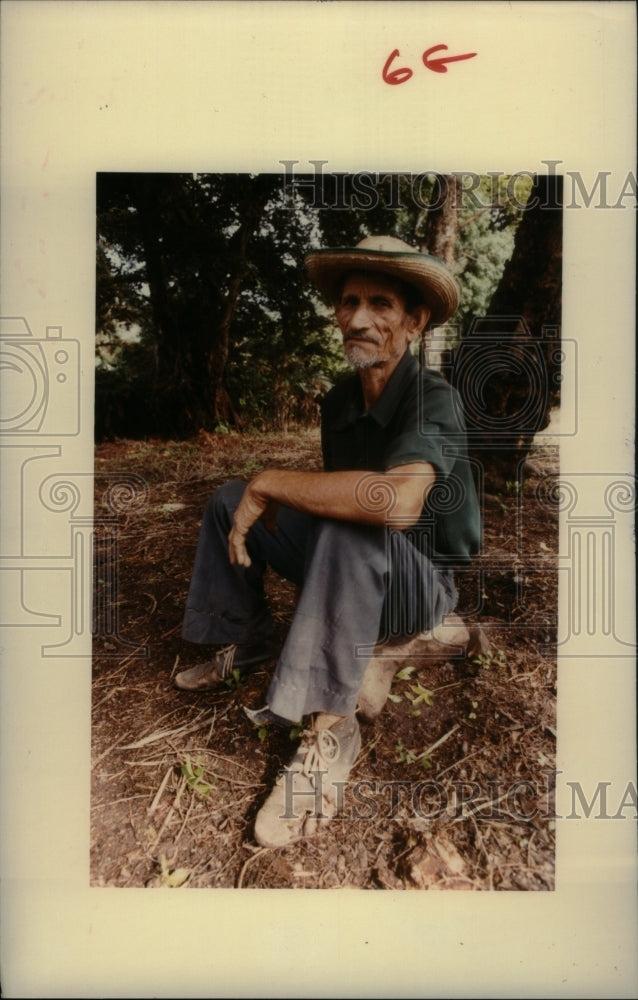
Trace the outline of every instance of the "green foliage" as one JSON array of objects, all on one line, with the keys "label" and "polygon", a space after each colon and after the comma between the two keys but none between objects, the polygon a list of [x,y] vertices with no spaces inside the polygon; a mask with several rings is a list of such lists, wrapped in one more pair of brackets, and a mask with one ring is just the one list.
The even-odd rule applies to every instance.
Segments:
[{"label": "green foliage", "polygon": [[[420,684],[420,682],[410,683],[401,693],[395,692],[388,695],[389,700],[397,704],[404,700],[408,702],[411,706],[410,715],[417,717],[421,715],[421,708],[418,706],[431,706],[433,702],[434,692]],[[395,680],[403,681],[410,680],[415,671],[415,667],[411,665],[407,665],[395,674]]]},{"label": "green foliage", "polygon": [[433,700],[433,691],[424,687],[419,683],[409,685],[409,689],[404,696],[412,705],[415,709],[420,703],[431,707]]},{"label": "green foliage", "polygon": [[186,884],[192,873],[191,870],[181,867],[173,869],[170,868],[166,857],[163,853],[160,858],[160,872],[158,880],[160,888],[178,888]]},{"label": "green foliage", "polygon": [[508,188],[510,178],[483,177],[473,197],[467,199],[458,210],[458,231],[455,253],[457,272],[461,288],[461,299],[459,308],[450,322],[450,329],[454,331],[449,340],[454,341],[459,333],[464,334],[473,316],[482,316],[487,313],[490,301],[497,287],[506,264],[512,255],[516,230],[523,214],[522,207],[529,197],[532,185],[531,177],[519,178],[513,192]]},{"label": "green foliage", "polygon": [[242,684],[242,674],[240,668],[234,668],[229,676],[224,679],[224,683],[227,688],[232,691],[237,689]]},{"label": "green foliage", "polygon": [[414,672],[415,667],[411,665],[407,665],[395,674],[394,680],[406,680],[410,678]]},{"label": "green foliage", "polygon": [[[201,429],[226,431],[233,427],[282,429],[317,424],[320,398],[345,369],[340,340],[330,313],[310,284],[302,263],[308,251],[319,246],[351,245],[372,232],[389,232],[426,249],[433,220],[427,206],[437,187],[434,175],[422,178],[417,197],[409,175],[373,179],[369,207],[325,207],[337,202],[334,176],[326,175],[324,206],[305,191],[287,189],[281,175],[215,174],[100,174],[97,187],[96,401],[98,437],[158,433],[182,437]],[[473,316],[484,313],[513,247],[514,235],[522,213],[507,193],[507,179],[484,177],[476,191],[461,199],[453,217],[455,269],[462,287],[461,306],[447,328],[447,342],[453,344]],[[516,199],[523,204],[531,182],[519,178]]]},{"label": "green foliage", "polygon": [[424,751],[421,753],[417,753],[406,748],[400,739],[395,748],[399,761],[409,766],[417,762],[425,770],[431,769],[432,765],[432,756],[430,752]]},{"label": "green foliage", "polygon": [[295,741],[300,738],[304,730],[307,726],[309,720],[305,717],[301,721],[294,723],[291,727],[288,734],[291,741]]},{"label": "green foliage", "polygon": [[506,654],[502,648],[490,649],[487,654],[480,654],[471,661],[474,665],[478,666],[482,669],[487,670],[494,668],[502,670],[506,668],[507,664]]},{"label": "green foliage", "polygon": [[204,780],[205,767],[200,758],[191,759],[188,754],[180,769],[182,774],[185,779],[188,786],[192,791],[204,797],[209,794],[213,786]]}]

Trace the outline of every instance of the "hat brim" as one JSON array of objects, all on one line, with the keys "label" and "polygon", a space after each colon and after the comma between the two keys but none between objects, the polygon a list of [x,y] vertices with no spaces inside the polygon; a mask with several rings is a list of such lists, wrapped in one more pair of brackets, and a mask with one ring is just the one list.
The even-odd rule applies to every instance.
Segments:
[{"label": "hat brim", "polygon": [[339,283],[344,274],[350,271],[361,271],[388,274],[412,285],[418,290],[431,312],[429,325],[441,325],[457,310],[460,299],[459,288],[452,274],[443,263],[436,258],[420,252],[408,253],[387,252],[364,249],[332,249],[328,248],[315,251],[308,255],[305,262],[309,275],[322,293],[329,301],[334,302],[337,296]]}]

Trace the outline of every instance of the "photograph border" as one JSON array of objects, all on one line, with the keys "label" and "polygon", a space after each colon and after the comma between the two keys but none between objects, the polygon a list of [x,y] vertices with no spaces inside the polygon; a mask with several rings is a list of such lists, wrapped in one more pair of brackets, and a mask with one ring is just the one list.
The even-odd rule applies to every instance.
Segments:
[{"label": "photograph border", "polygon": [[[382,169],[539,171],[549,163],[582,179],[574,205],[565,209],[564,335],[579,342],[578,431],[562,445],[564,475],[580,476],[595,518],[601,510],[597,476],[633,477],[635,225],[635,6],[624,2],[571,4],[341,3],[85,3],[6,0],[2,8],[2,307],[5,317],[24,320],[56,376],[67,374],[57,340],[79,344],[79,434],[68,403],[62,406],[63,430],[3,446],[2,613],[46,616],[2,631],[2,971],[5,996],[246,996],[268,987],[276,996],[296,996],[301,974],[307,995],[391,996],[634,996],[638,982],[635,948],[635,627],[633,524],[618,527],[625,558],[617,567],[612,601],[628,652],[582,649],[559,660],[559,774],[558,883],[555,893],[497,894],[296,893],[267,891],[202,893],[89,890],[90,613],[83,586],[61,615],[72,623],[78,653],[55,662],[41,655],[42,645],[60,640],[58,595],[82,554],[82,534],[51,528],[51,517],[66,505],[91,524],[95,175],[101,169],[275,170],[282,159],[325,159],[332,170]],[[86,489],[55,492],[45,503],[29,492],[40,459],[58,474],[86,477]],[[573,782],[580,782],[588,804],[606,786],[615,807],[569,821]],[[477,57],[434,70],[423,62],[423,51],[440,47]],[[384,79],[384,65],[396,49],[412,76],[394,84]],[[27,571],[52,558],[60,564],[37,577]],[[568,614],[570,589],[562,585],[559,613]],[[633,499],[622,496],[623,513],[633,509]]]}]

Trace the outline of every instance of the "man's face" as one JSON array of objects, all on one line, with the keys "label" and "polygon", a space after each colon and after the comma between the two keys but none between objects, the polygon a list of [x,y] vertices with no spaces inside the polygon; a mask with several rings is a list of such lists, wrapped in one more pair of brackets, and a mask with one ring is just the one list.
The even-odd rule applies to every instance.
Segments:
[{"label": "man's face", "polygon": [[391,370],[403,355],[409,343],[419,335],[429,316],[425,306],[416,309],[409,313],[402,295],[391,278],[386,278],[382,275],[372,276],[356,272],[349,275],[345,280],[341,296],[335,307],[336,318],[343,336],[345,357],[357,369],[379,368],[388,366]]}]

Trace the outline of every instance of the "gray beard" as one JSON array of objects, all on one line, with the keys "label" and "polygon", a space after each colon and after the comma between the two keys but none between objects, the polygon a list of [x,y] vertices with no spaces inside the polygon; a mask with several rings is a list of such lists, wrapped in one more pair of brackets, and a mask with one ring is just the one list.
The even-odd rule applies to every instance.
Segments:
[{"label": "gray beard", "polygon": [[376,366],[379,362],[378,356],[372,356],[362,353],[356,344],[354,345],[346,345],[345,350],[345,356],[348,363],[356,370],[365,370]]}]

